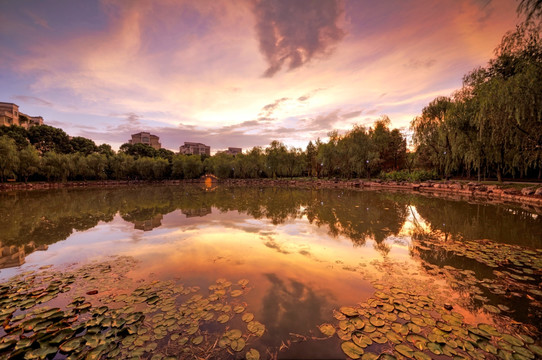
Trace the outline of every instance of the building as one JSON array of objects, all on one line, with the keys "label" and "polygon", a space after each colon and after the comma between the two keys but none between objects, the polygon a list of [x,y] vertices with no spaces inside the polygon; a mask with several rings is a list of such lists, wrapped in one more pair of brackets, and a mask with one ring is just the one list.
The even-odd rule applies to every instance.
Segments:
[{"label": "building", "polygon": [[139,132],[141,133],[133,134],[131,135],[132,139],[127,142],[130,144],[134,144],[139,143],[146,144],[152,147],[157,150],[161,148],[161,144],[159,141],[159,137],[155,135],[153,135],[147,132]]},{"label": "building", "polygon": [[19,106],[13,103],[0,102],[0,126],[4,125],[7,126],[15,125],[23,127],[26,129],[36,125],[43,125],[43,118],[40,116],[30,116],[19,112]]},{"label": "building", "polygon": [[242,148],[232,147],[228,147],[228,150],[225,151],[226,154],[233,155],[241,154],[242,152]]},{"label": "building", "polygon": [[186,209],[181,209],[181,213],[185,215],[187,217],[185,218],[199,217],[203,217],[207,215],[212,213],[212,209],[209,205],[208,207],[204,207],[196,209],[192,209],[184,208]]},{"label": "building", "polygon": [[133,221],[135,230],[136,229],[145,231],[149,231],[161,226],[161,222],[163,218],[163,214],[158,214],[156,215],[150,219],[144,220],[137,220]]},{"label": "building", "polygon": [[193,155],[205,155],[210,156],[210,146],[204,145],[206,144],[191,142],[184,142],[184,145],[180,146],[180,153],[182,154]]}]

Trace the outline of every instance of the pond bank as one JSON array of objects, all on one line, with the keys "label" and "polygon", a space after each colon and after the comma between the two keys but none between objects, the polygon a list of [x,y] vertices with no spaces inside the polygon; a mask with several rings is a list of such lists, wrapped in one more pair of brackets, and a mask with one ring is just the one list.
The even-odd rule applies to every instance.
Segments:
[{"label": "pond bank", "polygon": [[[323,188],[356,188],[379,189],[394,189],[437,194],[456,195],[500,201],[507,201],[525,204],[542,205],[542,186],[532,186],[521,189],[508,187],[500,185],[488,185],[475,182],[441,181],[430,181],[418,183],[372,180],[334,180],[312,179],[227,179],[218,181],[219,184],[255,186],[277,186]],[[63,182],[9,183],[0,183],[0,191],[32,190],[90,187],[111,187],[155,184],[166,185],[179,185],[185,183],[204,183],[199,179],[191,180],[173,180],[153,181],[121,180]]]}]

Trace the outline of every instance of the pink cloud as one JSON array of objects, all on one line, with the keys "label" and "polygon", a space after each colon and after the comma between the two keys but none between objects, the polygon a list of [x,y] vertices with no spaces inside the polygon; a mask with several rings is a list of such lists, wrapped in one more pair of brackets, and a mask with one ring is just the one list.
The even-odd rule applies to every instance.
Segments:
[{"label": "pink cloud", "polygon": [[[61,110],[76,108],[92,122],[93,117],[109,118],[112,126],[122,126],[122,131],[113,132],[118,142],[124,142],[136,126],[170,130],[176,136],[196,136],[213,133],[213,141],[222,144],[221,136],[248,137],[243,146],[261,141],[260,145],[268,144],[274,136],[297,145],[325,134],[333,127],[347,129],[356,121],[369,122],[383,114],[390,115],[393,126],[404,127],[433,96],[449,94],[460,85],[463,74],[487,61],[506,30],[512,29],[516,21],[515,3],[508,1],[492,1],[483,6],[474,1],[436,2],[419,0],[400,5],[385,2],[351,1],[324,22],[298,35],[281,20],[289,18],[277,16],[273,22],[282,24],[275,40],[285,41],[282,46],[261,52],[266,35],[255,31],[264,20],[249,2],[205,1],[137,1],[103,0],[101,4],[105,26],[84,32],[74,31],[53,39],[45,31],[37,39],[29,35],[22,44],[23,49],[14,55],[9,67],[22,77],[30,79],[28,98],[47,99]],[[55,119],[68,124],[72,122],[74,135],[103,136],[105,132],[83,133],[83,124],[71,120],[67,110],[64,118]],[[320,33],[321,28],[334,34],[324,41],[310,42],[312,32]],[[272,78],[261,78],[264,69],[279,69],[290,64],[291,71],[276,71]],[[137,113],[139,123],[126,123],[123,116],[110,115]],[[41,22],[55,28],[44,15]],[[23,33],[34,34],[32,28],[24,28]],[[199,132],[188,132],[191,126],[196,126]],[[107,141],[113,141],[113,135],[107,135]],[[306,54],[296,60],[296,54]],[[266,116],[267,122],[257,121]]]}]

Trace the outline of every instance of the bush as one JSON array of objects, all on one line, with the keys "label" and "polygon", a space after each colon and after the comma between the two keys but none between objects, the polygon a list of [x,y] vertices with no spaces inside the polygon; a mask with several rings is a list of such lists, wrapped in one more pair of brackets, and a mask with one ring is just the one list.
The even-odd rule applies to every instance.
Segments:
[{"label": "bush", "polygon": [[427,171],[429,170],[415,170],[413,171],[403,170],[400,171],[394,171],[386,173],[381,173],[380,178],[384,180],[395,181],[402,181],[415,182],[431,180],[436,180],[440,178],[435,170]]}]

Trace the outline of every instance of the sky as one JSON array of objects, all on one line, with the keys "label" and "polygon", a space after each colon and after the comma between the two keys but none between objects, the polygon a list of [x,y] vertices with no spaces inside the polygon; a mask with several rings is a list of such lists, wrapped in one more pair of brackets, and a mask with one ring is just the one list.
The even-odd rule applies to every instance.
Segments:
[{"label": "sky", "polygon": [[400,129],[407,135],[410,121],[436,96],[448,96],[461,87],[462,77],[474,68],[486,65],[506,31],[512,30],[519,21],[514,0],[365,0],[233,1],[211,0],[186,1],[176,0],[0,0],[0,101],[17,103],[24,114],[44,116],[45,124],[61,128],[70,135],[90,138],[98,144],[107,143],[117,149],[135,133],[145,131],[159,136],[163,147],[176,151],[186,141],[201,142],[211,146],[212,152],[230,147],[249,148],[268,145],[274,139],[291,146],[305,148],[309,140],[326,139],[331,130],[347,131],[357,124],[368,127],[384,114],[391,118],[391,127]]}]

